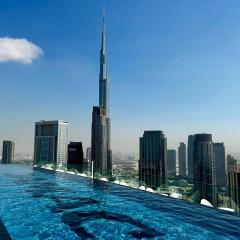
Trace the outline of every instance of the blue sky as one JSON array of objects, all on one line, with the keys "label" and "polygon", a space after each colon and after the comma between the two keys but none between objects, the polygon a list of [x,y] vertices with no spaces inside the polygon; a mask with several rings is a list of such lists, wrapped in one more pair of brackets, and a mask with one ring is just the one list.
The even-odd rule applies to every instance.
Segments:
[{"label": "blue sky", "polygon": [[9,139],[16,141],[16,151],[21,152],[33,152],[34,122],[39,120],[62,119],[70,122],[70,140],[83,141],[85,149],[90,143],[92,105],[98,105],[98,77],[102,6],[106,5],[107,19],[107,58],[110,83],[110,112],[112,120],[112,147],[114,151],[138,152],[138,140],[144,130],[159,129],[164,131],[168,139],[168,148],[176,148],[181,140],[186,142],[189,134],[204,132],[212,133],[214,141],[225,142],[227,153],[239,153],[240,121],[240,66],[240,5],[240,1],[194,0],[172,1],[164,0],[116,0],[112,1],[88,0],[22,0],[0,1],[0,38],[26,39],[42,49],[43,53],[29,64],[14,61],[0,62],[0,140]]}]

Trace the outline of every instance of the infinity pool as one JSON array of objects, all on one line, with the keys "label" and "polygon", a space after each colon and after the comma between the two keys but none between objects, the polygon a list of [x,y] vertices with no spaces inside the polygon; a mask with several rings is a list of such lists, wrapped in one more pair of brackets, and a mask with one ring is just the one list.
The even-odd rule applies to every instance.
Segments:
[{"label": "infinity pool", "polygon": [[18,239],[28,240],[41,239],[66,239],[70,240],[81,239],[175,239],[200,239],[204,240],[209,239],[240,239],[240,215],[226,212],[198,205],[191,204],[186,202],[109,183],[97,181],[82,177],[45,170],[35,170],[28,166],[20,165],[0,165],[0,217],[13,240]]}]

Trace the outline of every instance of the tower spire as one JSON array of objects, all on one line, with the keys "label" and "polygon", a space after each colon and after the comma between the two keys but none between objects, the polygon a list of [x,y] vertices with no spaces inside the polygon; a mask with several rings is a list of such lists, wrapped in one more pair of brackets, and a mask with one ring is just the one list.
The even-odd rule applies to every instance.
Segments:
[{"label": "tower spire", "polygon": [[102,20],[102,45],[101,50],[103,51],[102,54],[105,55],[106,45],[106,30],[105,15],[105,7],[103,7]]},{"label": "tower spire", "polygon": [[100,64],[99,83],[99,106],[105,109],[107,112],[108,114],[108,82],[107,75],[106,56],[106,35],[105,16],[105,8],[103,8],[103,12],[102,33],[102,38],[100,56]]},{"label": "tower spire", "polygon": [[105,22],[106,10],[104,5],[103,7],[102,13],[103,25],[103,30],[102,30],[105,35],[106,28],[105,30]]}]

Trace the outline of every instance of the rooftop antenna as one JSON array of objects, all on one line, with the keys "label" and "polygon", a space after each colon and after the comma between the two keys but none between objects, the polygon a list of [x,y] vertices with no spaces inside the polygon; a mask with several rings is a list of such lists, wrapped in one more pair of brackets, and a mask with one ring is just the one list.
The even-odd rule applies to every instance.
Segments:
[{"label": "rooftop antenna", "polygon": [[105,4],[102,9],[102,14],[104,19],[106,15],[106,9]]},{"label": "rooftop antenna", "polygon": [[103,31],[105,34],[105,23],[106,11],[105,4],[102,9],[103,25]]}]

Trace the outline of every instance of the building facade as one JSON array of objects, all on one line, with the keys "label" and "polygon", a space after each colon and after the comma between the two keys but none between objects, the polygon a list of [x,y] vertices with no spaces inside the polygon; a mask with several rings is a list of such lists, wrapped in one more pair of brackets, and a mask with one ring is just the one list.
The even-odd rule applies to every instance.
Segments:
[{"label": "building facade", "polygon": [[168,177],[170,178],[174,178],[176,175],[176,150],[172,149],[168,149],[170,150],[167,150],[167,163]]},{"label": "building facade", "polygon": [[178,148],[178,153],[179,169],[179,175],[183,177],[185,177],[187,174],[186,159],[187,161],[186,156],[187,158],[186,153],[186,144],[182,142],[180,142],[180,146]]},{"label": "building facade", "polygon": [[34,164],[62,164],[67,165],[68,141],[68,132],[69,124],[66,122],[60,120],[46,121],[35,122],[35,130],[34,153]]},{"label": "building facade", "polygon": [[103,23],[102,40],[100,54],[100,62],[99,85],[99,106],[94,106],[92,113],[92,127],[91,150],[91,158],[93,166],[94,176],[95,178],[99,178],[103,177],[111,180],[112,174],[112,154],[110,142],[110,129],[109,106],[109,81],[107,76],[106,55],[106,44],[105,21],[103,17]]},{"label": "building facade", "polygon": [[13,162],[14,160],[15,143],[11,141],[7,140],[5,140],[3,141],[2,156],[2,163],[5,164],[9,164]]},{"label": "building facade", "polygon": [[89,146],[86,150],[86,159],[89,161],[91,161],[91,149]]},{"label": "building facade", "polygon": [[216,180],[215,160],[214,156],[214,152],[212,138],[212,134],[195,134],[194,139],[194,191],[195,201],[200,202],[202,198],[208,200],[212,205],[216,206],[217,204]]},{"label": "building facade", "polygon": [[70,169],[76,169],[81,172],[85,170],[84,168],[86,167],[85,164],[84,160],[83,151],[82,142],[70,142],[68,145],[68,157],[67,168]]},{"label": "building facade", "polygon": [[195,179],[194,178],[194,153],[193,149],[194,141],[194,135],[189,135],[188,138],[188,144],[187,149],[188,155],[187,157],[188,175],[191,180]]},{"label": "building facade", "polygon": [[140,155],[139,162],[139,185],[143,185],[155,189],[160,186],[166,184],[167,178],[167,140],[162,131],[144,131],[143,137],[140,137],[139,144]]},{"label": "building facade", "polygon": [[240,211],[240,173],[239,169],[240,170],[236,159],[230,155],[228,155],[227,158],[227,162],[228,180],[228,188],[230,200],[230,204],[231,208],[238,212]]},{"label": "building facade", "polygon": [[227,178],[226,163],[225,152],[225,148],[224,143],[215,143],[213,144],[215,157],[216,173],[216,181],[217,187],[226,187],[227,185]]}]

